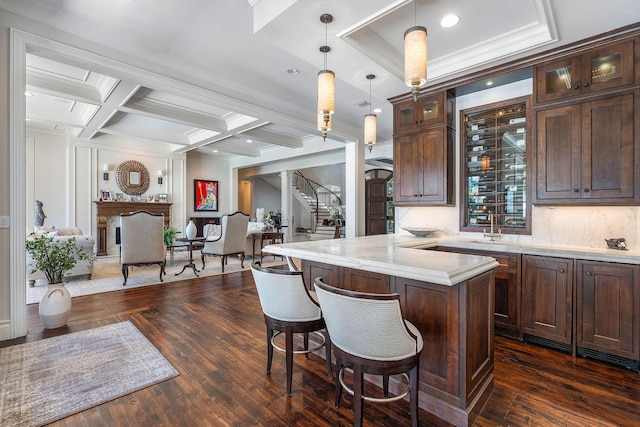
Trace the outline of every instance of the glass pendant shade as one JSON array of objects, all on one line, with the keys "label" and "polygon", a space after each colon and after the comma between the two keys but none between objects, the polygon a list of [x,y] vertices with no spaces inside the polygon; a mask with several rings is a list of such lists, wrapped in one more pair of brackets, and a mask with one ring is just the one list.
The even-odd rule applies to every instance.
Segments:
[{"label": "glass pendant shade", "polygon": [[405,84],[411,88],[415,99],[417,99],[417,95],[421,86],[426,83],[427,75],[427,29],[422,26],[415,26],[408,29],[404,35],[405,67]]},{"label": "glass pendant shade", "polygon": [[368,114],[364,116],[364,142],[368,145],[370,153],[373,145],[376,143],[376,136],[377,116],[374,114]]},{"label": "glass pendant shade", "polygon": [[323,119],[325,123],[328,123],[331,114],[333,114],[335,109],[335,75],[333,71],[329,70],[322,70],[318,72],[318,112],[323,115]]}]

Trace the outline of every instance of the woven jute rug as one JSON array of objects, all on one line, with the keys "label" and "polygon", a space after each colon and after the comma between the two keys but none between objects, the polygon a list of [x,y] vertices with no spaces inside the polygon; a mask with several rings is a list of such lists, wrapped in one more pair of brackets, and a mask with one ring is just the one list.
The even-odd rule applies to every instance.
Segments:
[{"label": "woven jute rug", "polygon": [[0,426],[24,427],[44,425],[92,407],[177,376],[178,372],[131,322],[127,321],[85,331],[73,333],[0,349]]},{"label": "woven jute rug", "polygon": [[[113,291],[180,281],[196,277],[192,269],[188,269],[176,276],[188,261],[185,257],[177,254],[174,265],[167,265],[166,274],[163,278],[163,283],[159,279],[160,266],[152,266],[130,267],[127,285],[123,286],[123,279],[119,257],[99,258],[94,264],[93,277],[89,280],[74,278],[64,284],[73,297]],[[199,255],[194,255],[198,271],[198,277],[205,277],[236,272],[250,269],[252,260],[249,256],[244,262],[244,270],[239,259],[233,256],[228,257],[228,262],[222,274],[220,259],[212,257],[207,259],[205,269],[201,269],[202,265]],[[47,280],[37,280],[34,287],[27,285],[27,291],[26,300],[27,304],[39,303],[47,289]],[[266,256],[263,261],[264,266],[281,265],[285,263],[280,257]]]}]

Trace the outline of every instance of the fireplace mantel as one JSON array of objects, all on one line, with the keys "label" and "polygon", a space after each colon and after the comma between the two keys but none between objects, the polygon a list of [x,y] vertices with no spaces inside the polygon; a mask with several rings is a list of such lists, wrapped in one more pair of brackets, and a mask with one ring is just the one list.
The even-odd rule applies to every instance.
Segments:
[{"label": "fireplace mantel", "polygon": [[112,216],[118,216],[123,213],[128,213],[140,210],[145,210],[155,214],[164,214],[164,222],[167,227],[170,223],[170,210],[172,203],[150,203],[128,202],[95,201],[97,208],[97,255],[102,256],[107,255],[107,217]]}]

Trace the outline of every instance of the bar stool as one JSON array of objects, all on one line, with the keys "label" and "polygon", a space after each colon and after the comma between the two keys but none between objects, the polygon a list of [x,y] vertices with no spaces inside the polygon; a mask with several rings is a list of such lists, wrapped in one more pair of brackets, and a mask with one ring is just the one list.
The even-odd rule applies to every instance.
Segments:
[{"label": "bar stool", "polygon": [[[293,360],[293,355],[303,353],[308,359],[308,354],[324,347],[328,375],[332,380],[331,351],[330,340],[326,331],[326,326],[318,304],[314,298],[315,292],[307,290],[303,280],[302,273],[285,270],[270,269],[261,267],[259,263],[253,263],[251,267],[254,280],[263,312],[267,329],[267,375],[271,370],[273,355],[273,348],[285,352],[287,394],[291,395]],[[294,333],[304,333],[304,349],[293,351],[293,337]],[[321,342],[313,348],[309,349],[309,333],[313,333],[321,337]],[[280,347],[275,344],[275,339],[280,333],[285,333],[285,348]]]},{"label": "bar stool", "polygon": [[[401,399],[409,394],[412,426],[418,427],[418,404],[419,364],[423,343],[422,336],[415,326],[402,318],[398,294],[373,294],[349,291],[330,286],[323,282],[322,278],[315,278],[315,288],[331,340],[336,362],[337,373],[335,383],[335,405],[339,406],[343,388],[354,397],[354,425],[358,427],[362,425],[363,411],[363,402],[387,402]],[[383,376],[383,397],[379,398],[363,395],[363,377],[364,373]],[[389,396],[388,391],[389,379],[390,375],[403,375],[408,382],[406,389],[402,390],[394,396]],[[344,368],[353,369],[353,390],[344,381]]]}]

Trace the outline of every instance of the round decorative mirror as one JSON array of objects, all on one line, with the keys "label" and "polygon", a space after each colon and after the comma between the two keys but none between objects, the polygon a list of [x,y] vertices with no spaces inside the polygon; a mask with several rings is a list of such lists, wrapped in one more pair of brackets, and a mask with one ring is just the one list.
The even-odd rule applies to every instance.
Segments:
[{"label": "round decorative mirror", "polygon": [[117,167],[116,174],[116,182],[119,188],[127,195],[142,195],[148,190],[150,181],[149,172],[143,164],[137,161],[131,160],[122,163]]}]

